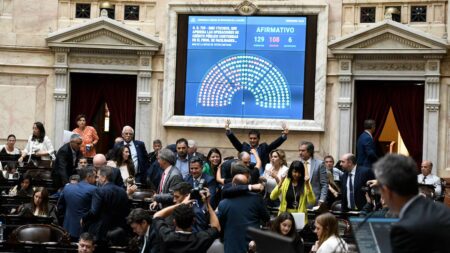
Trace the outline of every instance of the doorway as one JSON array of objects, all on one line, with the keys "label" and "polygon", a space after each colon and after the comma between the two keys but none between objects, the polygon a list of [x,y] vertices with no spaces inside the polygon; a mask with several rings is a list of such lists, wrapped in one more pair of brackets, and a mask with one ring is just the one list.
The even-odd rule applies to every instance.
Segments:
[{"label": "doorway", "polygon": [[363,126],[364,119],[374,119],[376,122],[376,129],[373,137],[378,149],[379,157],[389,153],[399,153],[409,155],[420,165],[422,157],[423,140],[424,90],[424,81],[375,81],[357,80],[355,84],[356,118],[356,131],[354,143],[356,143],[358,136],[364,131]]},{"label": "doorway", "polygon": [[128,125],[134,128],[135,124],[136,102],[137,76],[133,75],[92,74],[90,73],[70,73],[71,94],[70,113],[70,126],[72,130],[77,127],[75,120],[78,114],[86,114],[87,124],[92,126],[98,131],[99,141],[96,149],[97,153],[101,153],[105,154],[109,149],[113,147],[115,138],[120,136],[123,126]]}]

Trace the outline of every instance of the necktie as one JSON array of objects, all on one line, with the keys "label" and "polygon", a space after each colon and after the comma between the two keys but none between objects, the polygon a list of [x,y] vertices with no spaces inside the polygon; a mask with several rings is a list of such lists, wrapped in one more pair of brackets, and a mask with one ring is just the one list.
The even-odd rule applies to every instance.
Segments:
[{"label": "necktie", "polygon": [[194,179],[194,188],[198,187],[199,183],[200,182],[196,179]]},{"label": "necktie", "polygon": [[305,167],[304,165],[305,169],[305,177],[309,177],[309,170],[310,170],[309,166],[309,162],[307,161],[305,161],[304,163]]},{"label": "necktie", "polygon": [[163,173],[161,179],[159,186],[159,192],[157,193],[162,193],[164,180],[165,178],[165,173]]},{"label": "necktie", "polygon": [[349,196],[350,200],[350,206],[353,211],[355,208],[354,193],[354,189],[352,179],[352,174],[349,174],[349,186],[350,198]]},{"label": "necktie", "polygon": [[426,184],[426,180],[425,182],[426,179],[426,176],[424,176],[422,182],[422,184]]}]

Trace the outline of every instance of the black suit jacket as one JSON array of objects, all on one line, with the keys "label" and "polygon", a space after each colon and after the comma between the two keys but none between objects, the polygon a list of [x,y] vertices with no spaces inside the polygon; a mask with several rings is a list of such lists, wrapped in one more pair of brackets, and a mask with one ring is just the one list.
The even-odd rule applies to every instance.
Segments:
[{"label": "black suit jacket", "polygon": [[70,146],[70,143],[66,143],[59,149],[56,155],[56,159],[54,163],[52,173],[52,177],[54,181],[55,186],[59,188],[63,186],[69,182],[69,177],[74,174],[76,174],[76,169],[78,161],[81,156],[80,151],[76,151],[76,159],[74,165],[73,159],[72,150]]},{"label": "black suit jacket", "polygon": [[[265,165],[268,163],[269,159],[269,153],[273,150],[279,147],[283,142],[287,140],[287,136],[285,135],[281,135],[281,136],[271,143],[269,144],[265,143],[260,143],[258,147],[257,148],[258,156],[259,154],[262,164],[262,168],[265,168]],[[237,151],[240,152],[245,151],[250,152],[251,148],[250,144],[246,142],[241,143],[237,138],[231,131],[227,131],[226,134],[228,138]]]},{"label": "black suit jacket", "polygon": [[[136,181],[140,183],[144,181],[147,173],[148,168],[150,167],[148,153],[145,146],[145,143],[141,141],[135,140],[133,140],[134,145],[136,149],[138,160],[138,168],[134,168],[136,169],[136,173],[135,177]],[[115,144],[114,148],[117,149],[123,146],[125,142],[120,142]]]},{"label": "black suit jacket", "polygon": [[[362,210],[367,202],[365,197],[365,193],[363,192],[361,188],[366,185],[367,181],[375,178],[373,173],[371,169],[367,168],[368,167],[357,166],[356,169],[354,181],[354,195],[355,205],[358,210]],[[341,177],[341,182],[342,202],[342,206],[343,210],[348,211],[347,191],[347,187],[348,172],[345,172]]]},{"label": "black suit jacket", "polygon": [[406,210],[398,223],[394,225],[391,230],[391,237],[392,253],[420,253],[424,252],[431,253],[446,253],[450,252],[450,209],[441,203],[432,201],[422,197],[417,197]]},{"label": "black suit jacket", "polygon": [[97,236],[99,241],[106,241],[107,232],[118,227],[126,228],[126,217],[129,212],[129,204],[128,197],[124,189],[112,183],[109,183],[97,188],[93,195],[91,207],[88,213],[83,218],[83,223],[87,226],[87,231]]}]

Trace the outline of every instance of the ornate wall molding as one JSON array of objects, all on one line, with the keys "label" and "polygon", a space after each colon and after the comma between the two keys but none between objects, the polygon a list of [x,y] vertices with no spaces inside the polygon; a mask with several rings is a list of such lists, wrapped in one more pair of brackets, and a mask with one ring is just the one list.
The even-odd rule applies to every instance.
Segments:
[{"label": "ornate wall molding", "polygon": [[387,40],[391,40],[399,42],[404,45],[408,46],[412,48],[428,48],[418,43],[393,34],[389,32],[377,36],[369,39],[357,44],[354,45],[350,48],[367,48],[370,46],[382,41]]},{"label": "ornate wall molding", "polygon": [[355,70],[364,71],[425,71],[425,63],[423,62],[390,62],[392,63],[386,62],[360,62],[356,61],[354,64],[354,68]]},{"label": "ornate wall molding", "polygon": [[152,98],[150,97],[138,97],[138,102],[140,103],[147,104],[151,103]]},{"label": "ornate wall molding", "polygon": [[352,103],[350,102],[338,102],[338,108],[341,110],[349,110],[351,107]]},{"label": "ornate wall molding", "polygon": [[71,56],[68,61],[72,64],[83,64],[104,65],[121,65],[134,66],[138,65],[138,61],[137,59],[129,58],[120,58],[116,56],[115,57],[101,56]]},{"label": "ornate wall molding", "polygon": [[66,100],[67,96],[67,94],[55,93],[54,92],[54,96],[53,94],[55,100],[58,101],[62,101]]},{"label": "ornate wall molding", "polygon": [[127,38],[119,35],[106,29],[103,29],[96,31],[82,35],[78,37],[69,40],[66,42],[81,42],[85,41],[102,36],[107,36],[128,45],[142,45],[142,44]]},{"label": "ornate wall molding", "polygon": [[67,68],[55,68],[55,74],[58,75],[66,75],[67,73]]},{"label": "ornate wall molding", "polygon": [[259,11],[259,9],[256,5],[251,2],[247,0],[244,1],[236,6],[234,8],[236,12],[240,15],[253,15]]},{"label": "ornate wall molding", "polygon": [[425,103],[426,110],[429,112],[435,112],[439,111],[440,105],[441,104],[435,103]]}]

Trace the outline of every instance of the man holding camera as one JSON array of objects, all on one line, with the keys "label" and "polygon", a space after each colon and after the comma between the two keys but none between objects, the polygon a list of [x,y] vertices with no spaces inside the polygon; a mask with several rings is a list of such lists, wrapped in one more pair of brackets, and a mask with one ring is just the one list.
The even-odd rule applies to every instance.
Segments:
[{"label": "man holding camera", "polygon": [[195,156],[190,159],[189,167],[190,165],[189,171],[189,175],[185,179],[186,182],[190,184],[196,193],[204,187],[206,186],[208,188],[211,195],[210,199],[210,203],[214,203],[217,185],[214,177],[202,173],[203,165],[203,161],[201,157]]},{"label": "man holding camera", "polygon": [[[219,221],[213,209],[209,203],[210,194],[207,188],[204,188],[204,190],[200,191],[200,195],[206,207],[209,217],[209,222],[211,227],[205,230],[194,233],[193,232],[192,224],[193,226],[195,216],[193,206],[195,200],[186,197],[181,203],[170,206],[163,209],[154,214],[153,224],[161,240],[161,252],[163,253],[194,252],[199,253],[207,251],[215,239],[219,237],[220,227]],[[174,228],[164,220],[171,215],[173,215]]]}]

